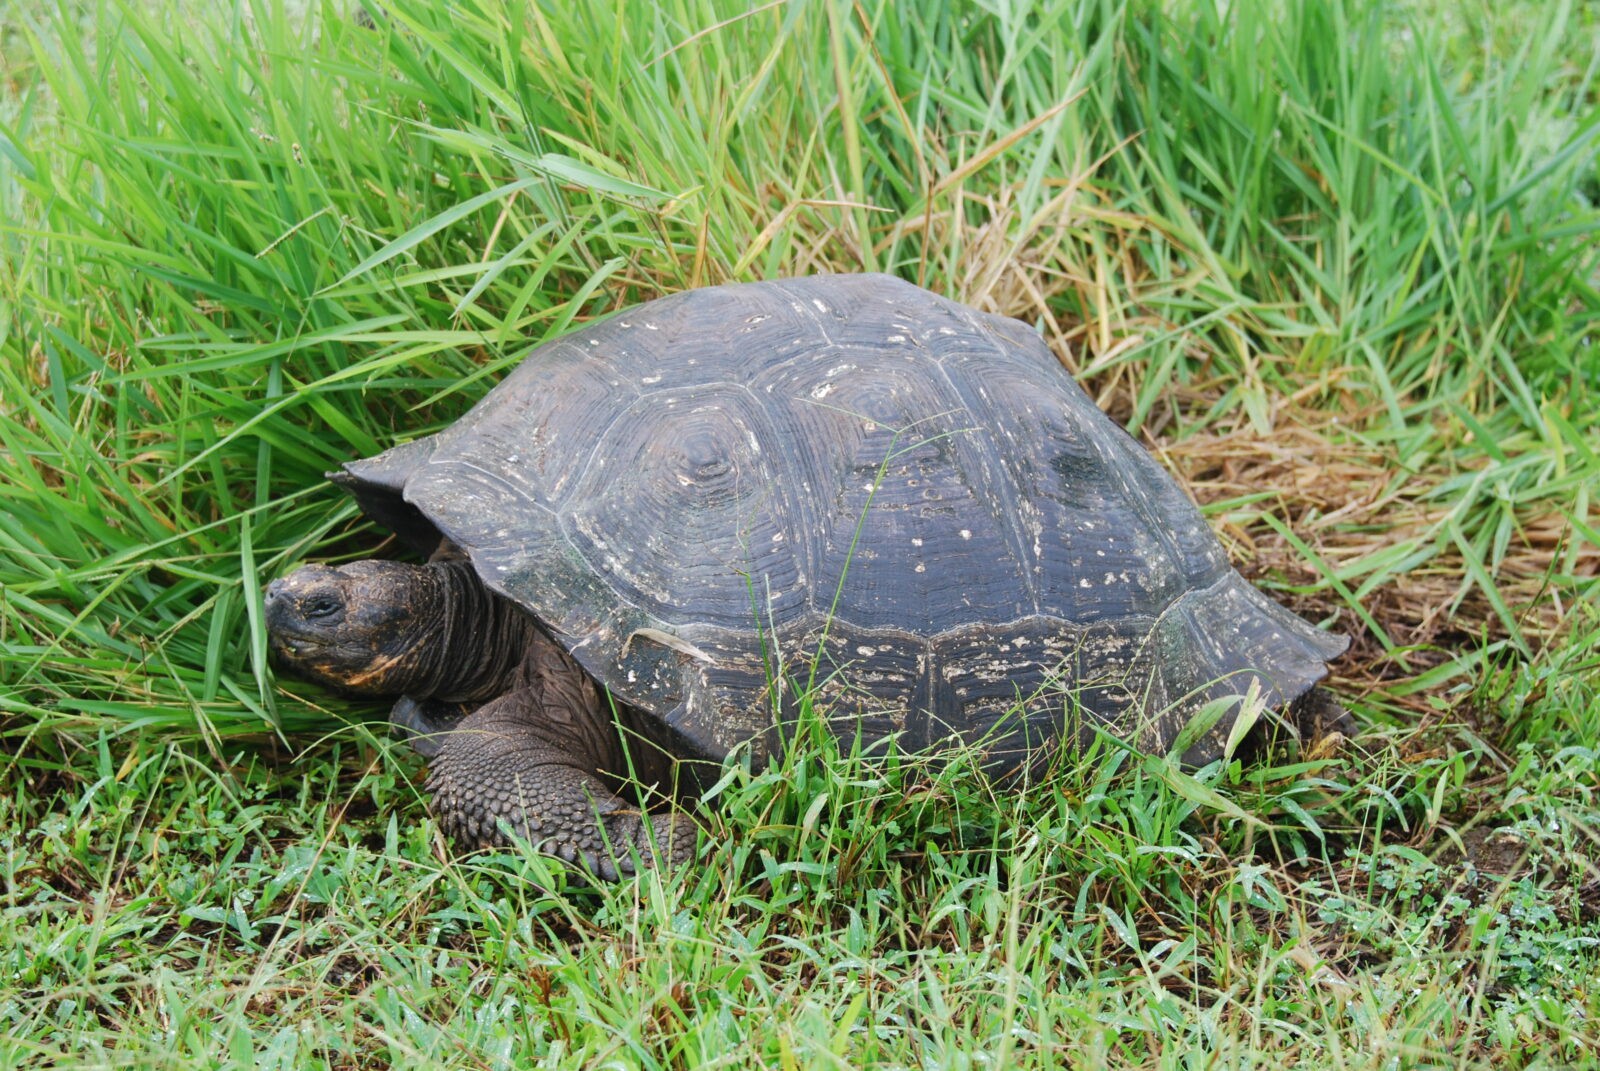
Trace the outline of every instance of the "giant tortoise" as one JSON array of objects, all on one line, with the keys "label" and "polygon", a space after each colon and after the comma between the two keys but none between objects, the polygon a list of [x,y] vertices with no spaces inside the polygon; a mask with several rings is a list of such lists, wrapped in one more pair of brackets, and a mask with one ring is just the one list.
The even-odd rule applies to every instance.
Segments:
[{"label": "giant tortoise", "polygon": [[[392,717],[430,758],[434,809],[446,830],[472,845],[522,838],[608,878],[633,869],[656,845],[674,860],[692,853],[697,828],[672,807],[649,814],[638,785],[673,786],[685,765],[718,763],[743,744],[758,764],[779,749],[804,692],[839,732],[917,752],[972,745],[1006,785],[1038,784],[1052,754],[1104,730],[1145,749],[1168,749],[1207,702],[1256,691],[1270,708],[1336,707],[1316,685],[1348,641],[1312,627],[1243,580],[1185,492],[1132,437],[1100,411],[1026,324],[973,310],[889,276],[833,275],[694,290],[645,303],[542,346],[453,426],[333,473],[369,517],[408,543],[428,564],[374,560],[304,568],[266,589],[272,651],[280,667],[350,693],[399,697]],[[1193,738],[1182,758],[1202,764],[1223,752],[1232,712]]]}]

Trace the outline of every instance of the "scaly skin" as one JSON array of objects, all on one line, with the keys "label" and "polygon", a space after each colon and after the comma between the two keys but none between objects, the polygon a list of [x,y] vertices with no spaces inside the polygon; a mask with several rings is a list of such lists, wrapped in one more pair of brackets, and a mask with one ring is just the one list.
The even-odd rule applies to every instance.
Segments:
[{"label": "scaly skin", "polygon": [[[691,860],[696,840],[696,824],[681,812],[650,815],[614,793],[592,766],[591,743],[598,743],[597,722],[588,712],[542,702],[537,687],[511,693],[480,708],[451,732],[430,769],[428,785],[433,794],[432,806],[442,827],[457,840],[474,846],[493,846],[515,839],[527,841],[540,850],[581,865],[603,879],[612,881],[662,857],[675,865]],[[612,755],[612,764],[622,766],[621,755]]]},{"label": "scaly skin", "polygon": [[428,783],[439,823],[459,841],[487,847],[519,838],[610,881],[636,870],[636,859],[647,865],[660,856],[675,864],[689,861],[695,845],[696,825],[683,814],[646,814],[615,791],[630,779],[658,791],[671,789],[676,765],[671,755],[655,740],[648,722],[619,715],[629,739],[626,745],[596,684],[557,643],[540,633],[531,639],[514,689],[468,716],[447,736],[431,766]]},{"label": "scaly skin", "polygon": [[[669,793],[675,788],[676,761],[653,721],[624,710],[615,721],[596,684],[530,617],[484,588],[469,564],[455,559],[416,566],[387,562],[359,562],[336,569],[313,565],[269,586],[266,601],[272,651],[281,668],[348,693],[399,697],[395,719],[420,737],[417,748],[432,759],[428,784],[434,793],[432,807],[445,831],[473,847],[521,839],[610,881],[663,859],[675,864],[691,860],[698,827],[683,813],[648,814],[616,793],[626,780]],[[447,725],[456,712],[481,704],[451,729]]]}]

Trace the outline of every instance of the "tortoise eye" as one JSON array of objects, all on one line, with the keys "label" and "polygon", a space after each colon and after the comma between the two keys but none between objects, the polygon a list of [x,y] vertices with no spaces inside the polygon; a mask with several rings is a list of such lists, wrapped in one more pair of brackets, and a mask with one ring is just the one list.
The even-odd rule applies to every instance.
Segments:
[{"label": "tortoise eye", "polygon": [[340,603],[338,599],[330,595],[321,595],[310,600],[304,607],[304,613],[306,617],[314,619],[326,618],[336,613],[340,608]]}]

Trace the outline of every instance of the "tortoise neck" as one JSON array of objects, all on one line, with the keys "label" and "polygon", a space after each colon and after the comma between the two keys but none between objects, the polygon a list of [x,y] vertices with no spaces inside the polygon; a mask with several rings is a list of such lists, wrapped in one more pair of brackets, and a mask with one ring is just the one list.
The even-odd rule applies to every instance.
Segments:
[{"label": "tortoise neck", "polygon": [[487,588],[467,561],[434,562],[424,567],[430,575],[439,599],[436,616],[440,629],[437,642],[423,645],[433,656],[421,669],[422,686],[408,693],[451,701],[481,701],[496,697],[508,689],[525,656],[536,625],[525,613]]}]

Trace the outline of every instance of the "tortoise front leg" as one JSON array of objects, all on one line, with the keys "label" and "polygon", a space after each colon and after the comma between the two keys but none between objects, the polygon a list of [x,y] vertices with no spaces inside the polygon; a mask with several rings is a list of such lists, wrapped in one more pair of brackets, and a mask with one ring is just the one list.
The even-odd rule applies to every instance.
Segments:
[{"label": "tortoise front leg", "polygon": [[658,856],[675,865],[691,860],[698,832],[693,819],[680,812],[651,815],[614,793],[601,776],[627,770],[620,740],[606,713],[596,709],[577,709],[544,701],[540,688],[526,687],[478,708],[443,738],[428,777],[435,815],[447,833],[471,846],[493,846],[514,838],[528,841],[537,849],[581,865],[606,881],[636,871],[636,859],[649,866]]}]

